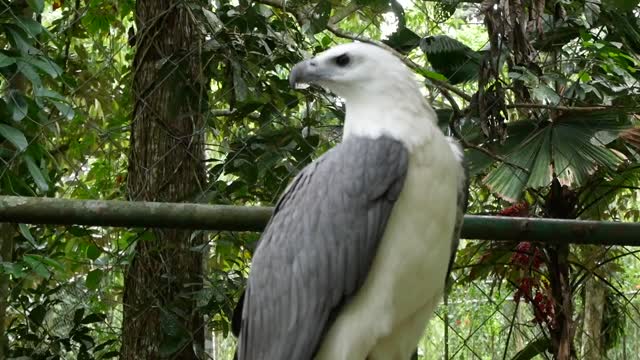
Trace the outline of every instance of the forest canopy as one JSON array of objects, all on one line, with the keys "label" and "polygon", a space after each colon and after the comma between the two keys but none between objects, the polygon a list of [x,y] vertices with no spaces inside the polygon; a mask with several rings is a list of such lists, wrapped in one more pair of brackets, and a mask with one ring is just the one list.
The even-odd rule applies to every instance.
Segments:
[{"label": "forest canopy", "polygon": [[[233,0],[4,0],[0,2],[0,195],[78,199],[179,202],[271,207],[294,175],[303,167],[340,141],[345,110],[342,100],[316,87],[294,91],[286,80],[292,65],[337,44],[354,41],[368,42],[394,52],[414,72],[428,102],[436,109],[441,130],[463,144],[471,178],[469,214],[633,222],[640,221],[640,7],[638,1],[608,0],[449,0],[435,1],[413,0]],[[259,233],[85,226],[35,225],[0,223],[0,359],[94,359],[123,358],[232,359],[234,339],[230,331],[232,312],[244,285]],[[626,359],[640,351],[639,261],[637,248],[606,245],[542,244],[522,238],[510,242],[463,240],[458,251],[451,290],[427,329],[418,350],[419,359]]]}]

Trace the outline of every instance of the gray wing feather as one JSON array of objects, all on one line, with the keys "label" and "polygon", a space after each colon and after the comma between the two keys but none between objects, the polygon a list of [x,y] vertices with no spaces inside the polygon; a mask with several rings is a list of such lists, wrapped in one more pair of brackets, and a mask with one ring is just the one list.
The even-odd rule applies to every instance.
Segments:
[{"label": "gray wing feather", "polygon": [[301,171],[292,182],[277,204],[274,213],[261,238],[254,256],[244,300],[238,348],[239,360],[251,360],[312,359],[327,329],[342,305],[359,289],[367,275],[394,204],[403,186],[408,166],[408,152],[401,143],[386,137],[376,139],[354,138],[347,139]]}]

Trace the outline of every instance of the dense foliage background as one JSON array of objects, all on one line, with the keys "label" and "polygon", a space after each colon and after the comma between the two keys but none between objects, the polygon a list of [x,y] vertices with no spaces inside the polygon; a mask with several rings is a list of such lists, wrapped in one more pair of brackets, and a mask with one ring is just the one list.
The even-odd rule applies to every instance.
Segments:
[{"label": "dense foliage background", "polygon": [[[291,65],[334,44],[353,40],[368,41],[396,52],[417,74],[445,132],[463,141],[472,179],[469,213],[638,222],[640,215],[640,128],[640,8],[637,1],[607,0],[496,0],[476,1],[370,0],[259,1],[145,0],[1,0],[0,5],[0,194],[85,199],[161,200],[244,205],[272,205],[293,175],[340,139],[344,110],[340,100],[316,88],[293,92],[286,80]],[[229,319],[247,274],[251,252],[259,233],[162,232],[154,230],[0,224],[0,359],[212,358],[230,360],[234,352]],[[529,359],[534,358],[627,359],[640,352],[639,278],[640,260],[635,247],[544,245],[517,239],[511,243],[463,241],[457,260],[454,286],[426,331],[418,353],[423,359]]]}]

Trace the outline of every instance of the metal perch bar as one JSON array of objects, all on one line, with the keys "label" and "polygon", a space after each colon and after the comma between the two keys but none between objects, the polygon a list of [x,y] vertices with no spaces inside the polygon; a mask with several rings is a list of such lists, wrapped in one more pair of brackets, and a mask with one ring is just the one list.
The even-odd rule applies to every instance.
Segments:
[{"label": "metal perch bar", "polygon": [[[75,200],[51,198],[0,196],[0,222],[35,224],[76,225],[139,228],[173,228],[197,230],[226,231],[262,231],[267,223],[272,213],[273,207],[253,207],[222,205],[210,205],[186,203],[138,202],[111,200]],[[640,223],[630,223],[530,218],[466,215],[461,236],[466,239],[516,241],[534,241],[546,243],[561,243],[640,246]]]}]

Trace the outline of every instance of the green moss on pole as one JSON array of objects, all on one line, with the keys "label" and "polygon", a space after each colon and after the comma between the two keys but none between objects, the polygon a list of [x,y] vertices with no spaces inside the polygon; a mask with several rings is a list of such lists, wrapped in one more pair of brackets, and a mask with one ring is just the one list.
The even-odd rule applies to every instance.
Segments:
[{"label": "green moss on pole", "polygon": [[[213,205],[182,203],[135,202],[112,200],[75,200],[51,198],[0,196],[0,222],[36,224],[99,226],[113,227],[144,228],[168,228],[217,231],[261,231],[266,225],[273,211],[271,207],[251,207],[224,205]],[[546,243],[563,243],[640,246],[640,224],[634,223],[507,217],[466,215],[461,236],[466,239],[516,241],[534,241]]]}]

